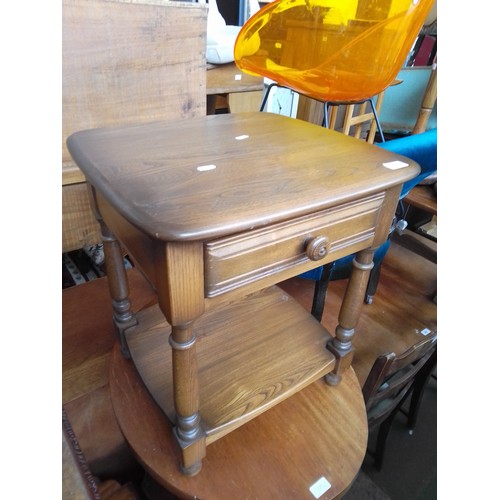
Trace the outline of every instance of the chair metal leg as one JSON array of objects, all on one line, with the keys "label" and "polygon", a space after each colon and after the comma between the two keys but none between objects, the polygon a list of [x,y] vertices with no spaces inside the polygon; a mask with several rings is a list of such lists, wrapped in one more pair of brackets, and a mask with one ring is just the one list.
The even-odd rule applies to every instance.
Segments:
[{"label": "chair metal leg", "polygon": [[272,82],[274,83],[269,84],[263,98],[259,112],[260,111],[261,113],[264,109],[268,99],[270,92],[273,87],[279,87],[279,84]]},{"label": "chair metal leg", "polygon": [[374,295],[375,295],[378,285],[380,277],[382,262],[380,262],[371,270],[367,288],[365,294],[365,304],[372,304]]},{"label": "chair metal leg", "polygon": [[327,101],[323,103],[323,118],[322,127],[323,125],[326,129],[330,128],[329,121],[329,108],[330,106],[334,106],[334,104],[328,101]]},{"label": "chair metal leg", "polygon": [[383,132],[379,119],[377,111],[375,106],[373,102],[373,98],[367,99],[370,103],[374,117],[381,139],[382,142],[385,142],[385,138]]},{"label": "chair metal leg", "polygon": [[311,310],[311,314],[319,321],[321,321],[325,303],[331,272],[333,265],[333,261],[323,266],[322,274],[319,280],[315,281],[315,286],[312,306]]}]

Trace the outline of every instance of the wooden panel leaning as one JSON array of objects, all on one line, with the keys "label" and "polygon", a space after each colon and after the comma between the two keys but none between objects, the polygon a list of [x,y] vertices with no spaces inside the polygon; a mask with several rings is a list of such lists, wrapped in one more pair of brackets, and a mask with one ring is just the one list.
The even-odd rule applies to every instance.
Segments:
[{"label": "wooden panel leaning", "polygon": [[[149,0],[143,2],[90,0],[63,0],[62,9],[62,167],[63,227],[62,252],[70,251],[100,241],[99,228],[86,201],[83,185],[84,177],[72,160],[66,148],[66,139],[71,133],[84,129],[149,121],[188,118],[204,115],[206,111],[206,63],[205,58],[207,6],[203,4]],[[79,189],[77,207],[75,203],[75,189]]]}]

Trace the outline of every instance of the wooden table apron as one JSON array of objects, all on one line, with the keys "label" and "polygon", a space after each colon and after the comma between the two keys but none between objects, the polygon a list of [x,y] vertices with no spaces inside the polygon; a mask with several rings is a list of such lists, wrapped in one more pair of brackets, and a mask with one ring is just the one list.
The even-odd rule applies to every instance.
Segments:
[{"label": "wooden table apron", "polygon": [[[352,340],[372,262],[373,252],[387,237],[403,182],[417,175],[420,169],[413,161],[377,147],[309,123],[269,113],[241,113],[79,132],[68,138],[68,148],[89,183],[96,216],[101,225],[114,318],[124,356],[131,356],[141,377],[155,401],[174,424],[174,433],[182,455],[182,471],[188,475],[198,474],[208,445],[323,377],[332,385],[339,384],[352,359]],[[356,251],[356,257],[334,337],[274,284]],[[157,290],[158,305],[135,314],[130,303],[121,244]],[[404,163],[404,168],[390,169],[396,160]]]}]

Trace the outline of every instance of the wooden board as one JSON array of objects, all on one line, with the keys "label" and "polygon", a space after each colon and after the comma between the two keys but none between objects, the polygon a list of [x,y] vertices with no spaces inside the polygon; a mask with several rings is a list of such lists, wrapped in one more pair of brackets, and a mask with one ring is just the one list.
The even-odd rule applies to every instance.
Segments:
[{"label": "wooden board", "polygon": [[418,185],[409,191],[408,195],[403,200],[403,202],[418,209],[428,212],[433,215],[437,215],[437,193],[434,185]]},{"label": "wooden board", "polygon": [[82,248],[87,245],[93,245],[101,240],[100,229],[90,205],[88,195],[86,183],[82,182],[74,184],[68,184],[62,187],[62,225],[63,229],[62,240],[62,251],[65,252]]},{"label": "wooden board", "polygon": [[[161,1],[137,2],[94,0],[64,0],[62,6],[62,145],[63,185],[85,181],[84,177],[74,164],[66,148],[66,139],[73,132],[90,128],[158,120],[188,118],[204,115],[206,111],[206,66],[205,55],[207,6],[203,4]],[[80,197],[78,211],[63,205],[63,252],[80,248],[82,243],[91,244],[97,241],[94,224],[89,222],[91,213],[88,201],[82,206]],[[62,196],[71,202],[71,195],[64,192]]]}]

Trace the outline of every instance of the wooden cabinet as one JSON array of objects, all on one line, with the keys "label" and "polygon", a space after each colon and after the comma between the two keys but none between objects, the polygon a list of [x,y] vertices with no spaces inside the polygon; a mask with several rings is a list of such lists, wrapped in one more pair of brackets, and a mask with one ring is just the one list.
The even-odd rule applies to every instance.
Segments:
[{"label": "wooden cabinet", "polygon": [[[415,176],[420,168],[409,160],[372,145],[302,121],[268,113],[257,112],[200,117],[176,122],[160,122],[76,133],[69,138],[68,148],[89,182],[102,230],[115,317],[124,355],[131,357],[152,397],[171,421],[182,454],[182,471],[189,476],[199,472],[206,447],[324,376],[332,385],[338,384],[352,357],[352,340],[375,248],[386,240],[403,182]],[[358,252],[340,315],[335,337],[275,284],[288,278],[354,252]],[[119,242],[123,245],[157,290],[158,304],[132,314]]]}]

